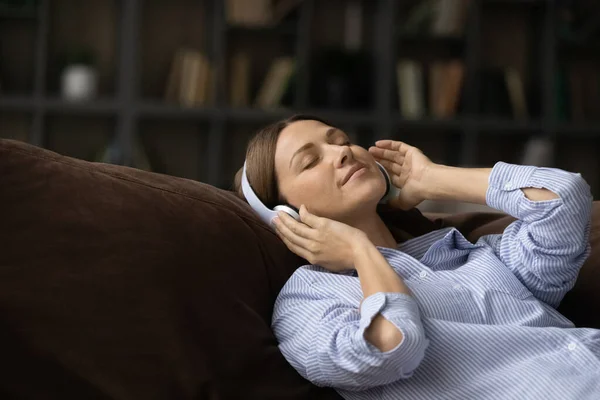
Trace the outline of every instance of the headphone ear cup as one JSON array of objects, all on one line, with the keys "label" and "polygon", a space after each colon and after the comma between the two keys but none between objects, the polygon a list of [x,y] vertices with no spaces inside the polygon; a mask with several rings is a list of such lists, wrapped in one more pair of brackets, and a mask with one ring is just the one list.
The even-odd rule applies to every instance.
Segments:
[{"label": "headphone ear cup", "polygon": [[376,161],[376,163],[378,166],[381,172],[384,177],[386,184],[386,189],[385,193],[383,197],[384,198],[389,194],[392,186],[391,178],[386,170],[383,166],[383,165]]},{"label": "headphone ear cup", "polygon": [[398,196],[400,189],[393,185],[391,178],[388,173],[386,169],[378,162],[376,162],[381,171],[386,183],[386,191],[384,195],[380,200],[380,203],[387,203],[391,199]]},{"label": "headphone ear cup", "polygon": [[300,218],[299,211],[295,207],[285,204],[287,205],[279,205],[274,207],[273,210],[277,212],[282,211],[286,213],[296,220],[300,222]]}]

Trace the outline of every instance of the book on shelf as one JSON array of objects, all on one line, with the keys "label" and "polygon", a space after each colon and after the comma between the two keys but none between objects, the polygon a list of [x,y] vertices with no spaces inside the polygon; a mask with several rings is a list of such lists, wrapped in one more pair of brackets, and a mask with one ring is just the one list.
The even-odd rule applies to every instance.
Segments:
[{"label": "book on shelf", "polygon": [[514,117],[516,119],[527,119],[529,114],[528,111],[526,95],[521,75],[518,70],[512,67],[507,67],[504,71],[504,75],[509,99]]},{"label": "book on shelf", "polygon": [[187,48],[177,49],[168,77],[165,97],[168,102],[177,103],[186,107],[199,107],[207,105],[210,96],[211,74],[211,65],[207,57],[197,50]]},{"label": "book on shelf", "polygon": [[[568,86],[570,101],[570,115],[573,122],[582,122],[586,119],[585,100],[586,87],[587,83],[585,70],[579,65],[575,64],[576,65],[571,65],[568,71]],[[562,99],[563,103],[567,99]]]},{"label": "book on shelf", "polygon": [[447,118],[452,117],[456,114],[460,100],[462,86],[464,79],[464,63],[460,60],[450,60],[448,61],[439,61],[432,64],[429,71],[429,106],[430,114],[437,118]]},{"label": "book on shelf", "polygon": [[440,37],[459,37],[463,35],[470,4],[470,0],[422,0],[414,5],[408,14],[403,24],[403,32],[408,35],[427,34]]},{"label": "book on shelf", "polygon": [[557,86],[557,101],[561,101],[569,105],[565,107],[565,118],[570,115],[570,119],[575,122],[584,122],[591,119],[598,119],[600,114],[600,77],[595,64],[593,62],[579,61],[575,61],[566,66],[563,70],[559,71],[564,77],[565,83],[563,88]]},{"label": "book on shelf", "polygon": [[482,115],[493,117],[501,117],[508,118],[514,116],[514,107],[511,101],[507,85],[506,72],[505,68],[493,67],[487,67],[482,69],[481,74],[481,80],[479,110]]},{"label": "book on shelf", "polygon": [[530,117],[530,103],[528,100],[523,77],[521,72],[516,68],[511,66],[503,67],[485,68],[482,72],[482,78],[480,104],[480,112],[485,115],[496,117],[501,117],[512,118],[516,120],[523,120]]},{"label": "book on shelf", "polygon": [[402,116],[407,119],[419,119],[424,117],[426,112],[425,108],[423,70],[423,66],[415,60],[404,59],[398,61],[396,68],[398,91],[400,110]]},{"label": "book on shelf", "polygon": [[244,52],[237,52],[233,54],[231,61],[231,68],[229,85],[230,99],[230,105],[234,107],[246,107],[250,105],[250,81],[251,63],[248,54]]},{"label": "book on shelf", "polygon": [[272,62],[255,99],[254,106],[262,109],[274,108],[281,106],[281,102],[294,72],[295,66],[295,58],[282,56],[277,58]]},{"label": "book on shelf", "polygon": [[437,0],[435,7],[435,12],[431,28],[431,33],[435,36],[453,37],[462,36],[466,22],[467,13],[470,4],[470,0]]},{"label": "book on shelf", "polygon": [[402,59],[397,62],[396,69],[400,113],[406,119],[419,119],[429,115],[436,118],[450,118],[456,115],[459,106],[464,78],[464,63],[460,60],[437,61],[429,65],[427,85],[425,79],[425,65],[415,60],[409,59]]},{"label": "book on shelf", "polygon": [[231,25],[255,27],[263,27],[276,25],[286,18],[289,14],[301,4],[303,0],[227,0],[225,9],[227,23]]},{"label": "book on shelf", "polygon": [[304,0],[273,0],[272,5],[272,17],[271,24],[275,25],[281,22],[301,4]]}]

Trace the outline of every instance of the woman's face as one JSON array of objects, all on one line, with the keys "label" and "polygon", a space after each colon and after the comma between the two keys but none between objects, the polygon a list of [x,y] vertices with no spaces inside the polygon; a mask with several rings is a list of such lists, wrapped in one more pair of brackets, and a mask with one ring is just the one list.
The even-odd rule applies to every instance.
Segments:
[{"label": "woman's face", "polygon": [[374,159],[368,151],[362,147],[350,144],[348,136],[341,130],[313,120],[306,120],[293,122],[280,133],[277,143],[275,155],[275,167],[280,192],[290,204],[298,208],[303,204],[314,214],[340,221],[351,221],[358,213],[370,208],[374,209],[385,192],[385,181]]}]

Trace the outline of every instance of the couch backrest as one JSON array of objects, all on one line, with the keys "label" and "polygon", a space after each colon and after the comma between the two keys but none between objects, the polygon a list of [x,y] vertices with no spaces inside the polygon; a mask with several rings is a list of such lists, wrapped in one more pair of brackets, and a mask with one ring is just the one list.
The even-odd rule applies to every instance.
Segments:
[{"label": "couch backrest", "polygon": [[301,262],[254,215],[246,204],[233,194],[197,182],[115,166],[87,163],[14,141],[0,140],[0,355],[0,398],[123,399],[329,399],[340,398],[332,389],[319,389],[303,379],[282,357],[270,328],[272,306],[279,289]]}]

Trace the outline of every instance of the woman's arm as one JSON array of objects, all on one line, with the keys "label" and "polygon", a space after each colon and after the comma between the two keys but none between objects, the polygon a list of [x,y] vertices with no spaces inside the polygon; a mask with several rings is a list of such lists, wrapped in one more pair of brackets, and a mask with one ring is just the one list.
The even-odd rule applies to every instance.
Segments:
[{"label": "woman's arm", "polygon": [[[417,304],[412,297],[400,292],[388,293],[377,292],[366,297],[359,308],[339,294],[340,276],[306,268],[298,269],[281,291],[275,304],[272,327],[278,340],[280,350],[288,361],[302,376],[319,386],[328,386],[349,390],[363,390],[383,385],[410,377],[423,359],[428,342],[425,337]],[[381,351],[367,339],[367,330],[375,325],[378,314],[382,316],[381,321],[388,321],[402,333],[402,342],[390,351]]]},{"label": "woman's arm", "polygon": [[588,185],[580,175],[552,168],[540,168],[499,163],[492,169],[470,169],[439,166],[430,169],[431,174],[427,176],[425,186],[429,188],[425,197],[436,200],[454,200],[485,204],[503,211],[519,219],[506,228],[502,235],[495,235],[488,238],[496,253],[504,263],[537,298],[554,307],[558,306],[567,291],[571,289],[590,250],[589,239],[592,199]]},{"label": "woman's arm", "polygon": [[[429,169],[424,186],[427,190],[424,196],[429,200],[456,201],[467,202],[487,205],[486,196],[489,185],[489,178],[493,168],[466,168],[452,167],[441,165],[435,165]],[[538,188],[528,187],[526,188],[520,188],[528,199],[534,201],[542,201],[558,198],[558,195],[545,188]]]},{"label": "woman's arm", "polygon": [[[410,295],[409,289],[405,285],[401,278],[363,232],[340,222],[317,216],[309,213],[305,206],[301,206],[300,210],[301,222],[295,220],[285,213],[280,213],[280,217],[274,221],[277,233],[290,249],[313,264],[319,265],[333,272],[354,268],[358,272],[363,294],[365,299],[377,293],[398,293]],[[373,345],[381,351],[388,351],[399,345],[403,340],[403,334],[400,329],[382,315],[376,313],[364,334],[366,339]]]},{"label": "woman's arm", "polygon": [[[384,257],[370,241],[365,237],[361,237],[353,247],[354,253],[354,266],[358,273],[364,298],[366,298],[377,293],[402,293],[410,296],[410,291],[398,274],[392,268]],[[397,346],[402,342],[403,336],[399,328],[389,321],[382,314],[377,314],[365,332],[364,335],[367,340],[381,351],[385,352],[391,350]]]},{"label": "woman's arm", "polygon": [[401,142],[384,140],[368,150],[389,170],[393,182],[402,189],[394,205],[403,208],[414,207],[424,199],[461,201],[485,204],[510,214],[518,220],[505,229],[502,235],[488,236],[487,240],[504,263],[537,298],[553,306],[557,306],[565,294],[574,284],[580,268],[590,252],[589,235],[592,201],[589,187],[581,175],[557,169],[515,165],[499,162],[491,169],[470,169],[441,166],[433,163],[416,148]]}]

